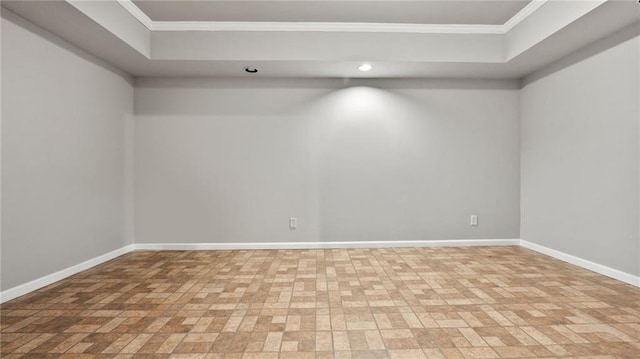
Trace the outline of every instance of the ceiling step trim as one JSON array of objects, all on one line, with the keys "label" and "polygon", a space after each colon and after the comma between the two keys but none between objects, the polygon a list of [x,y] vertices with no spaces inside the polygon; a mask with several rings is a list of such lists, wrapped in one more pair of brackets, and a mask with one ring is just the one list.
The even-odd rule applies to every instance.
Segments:
[{"label": "ceiling step trim", "polygon": [[208,31],[231,32],[325,32],[349,32],[372,33],[421,33],[444,34],[503,34],[503,25],[472,25],[450,24],[443,25],[421,24],[362,23],[313,22],[214,22],[192,21],[153,21],[152,31]]},{"label": "ceiling step trim", "polygon": [[154,22],[149,16],[145,13],[131,0],[117,0],[117,2],[149,30],[153,30]]},{"label": "ceiling step trim", "polygon": [[503,25],[503,29],[505,34],[519,24],[545,4],[549,0],[534,0],[530,2],[522,9],[511,18]]},{"label": "ceiling step trim", "polygon": [[151,31],[196,31],[229,32],[347,32],[374,33],[388,33],[453,34],[504,35],[545,4],[549,0],[533,0],[517,13],[503,25],[461,24],[410,24],[388,23],[300,22],[231,22],[209,21],[154,21],[148,16],[131,0],[117,0],[127,11]]}]

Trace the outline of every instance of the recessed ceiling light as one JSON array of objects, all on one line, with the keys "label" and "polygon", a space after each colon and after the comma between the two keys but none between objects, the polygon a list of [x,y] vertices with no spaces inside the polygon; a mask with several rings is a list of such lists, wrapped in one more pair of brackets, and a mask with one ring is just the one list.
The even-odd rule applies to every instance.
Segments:
[{"label": "recessed ceiling light", "polygon": [[245,72],[253,74],[258,72],[258,69],[254,67],[245,67],[244,70]]},{"label": "recessed ceiling light", "polygon": [[370,64],[366,63],[361,65],[357,69],[363,72],[371,71],[372,67]]}]

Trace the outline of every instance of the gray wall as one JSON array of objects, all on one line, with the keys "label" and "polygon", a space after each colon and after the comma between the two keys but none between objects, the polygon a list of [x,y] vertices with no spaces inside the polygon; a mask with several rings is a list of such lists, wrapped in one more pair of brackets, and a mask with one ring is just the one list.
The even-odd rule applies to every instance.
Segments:
[{"label": "gray wall", "polygon": [[128,79],[96,63],[87,55],[3,9],[2,28],[2,275],[1,290],[7,289],[66,268],[126,245],[124,225],[125,202],[124,147],[125,122],[133,117],[133,88]]},{"label": "gray wall", "polygon": [[[550,73],[534,74],[521,93],[521,239],[557,250],[629,273],[640,274],[638,225],[639,181],[639,69],[640,40],[636,35],[602,51],[604,42],[585,50],[586,58]],[[627,35],[620,33],[608,41]],[[594,48],[600,53],[590,54]],[[636,32],[638,28],[625,30]]]},{"label": "gray wall", "polygon": [[[335,80],[272,80],[141,79],[135,91],[136,111],[133,124],[134,90],[126,75],[3,10],[2,29],[2,155],[1,290],[5,290],[132,243],[134,236],[139,243],[361,241],[426,240],[517,237],[631,273],[640,274],[639,221],[640,180],[639,39],[634,37],[559,69],[552,66],[530,77],[521,92],[512,82],[375,80],[346,83]],[[297,216],[300,228],[292,232],[287,227],[287,218]],[[480,215],[479,227],[469,227],[469,214]]]},{"label": "gray wall", "polygon": [[[434,240],[476,238],[519,238],[519,166],[518,89],[513,83],[446,81],[363,81],[355,83],[327,80],[199,80],[143,79],[136,85],[135,172],[136,242],[262,242]],[[300,227],[295,232],[288,229],[288,217],[298,217]],[[470,227],[470,214],[480,215],[480,227]]]}]

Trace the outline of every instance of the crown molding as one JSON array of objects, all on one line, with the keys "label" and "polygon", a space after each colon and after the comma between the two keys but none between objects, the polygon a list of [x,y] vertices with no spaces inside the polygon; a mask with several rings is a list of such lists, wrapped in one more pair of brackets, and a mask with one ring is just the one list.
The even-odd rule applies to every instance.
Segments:
[{"label": "crown molding", "polygon": [[117,0],[117,2],[149,30],[152,31],[154,26],[154,21],[136,5],[134,4],[132,0]]},{"label": "crown molding", "polygon": [[505,34],[519,24],[529,16],[545,4],[549,0],[533,0],[506,22],[502,25],[504,33]]},{"label": "crown molding", "polygon": [[345,23],[323,22],[230,22],[208,21],[154,21],[148,16],[130,0],[116,0],[119,4],[146,27],[149,31],[187,31],[250,32],[344,32],[377,33],[466,34],[491,35],[504,35],[545,4],[549,0],[533,0],[506,22],[502,25],[454,24],[401,24],[379,23]]},{"label": "crown molding", "polygon": [[469,25],[449,24],[443,25],[419,24],[360,23],[307,22],[215,22],[193,21],[153,21],[152,31],[219,31],[274,32],[355,32],[378,33],[428,33],[451,34],[503,34],[502,25]]}]

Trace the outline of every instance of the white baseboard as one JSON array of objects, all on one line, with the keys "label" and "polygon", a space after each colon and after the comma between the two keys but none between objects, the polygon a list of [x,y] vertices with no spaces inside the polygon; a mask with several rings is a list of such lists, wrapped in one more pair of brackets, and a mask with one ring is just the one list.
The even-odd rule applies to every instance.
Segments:
[{"label": "white baseboard", "polygon": [[23,284],[0,292],[0,303],[3,303],[15,298],[29,293],[51,284],[105,262],[132,251],[136,248],[131,244],[100,256],[93,258],[81,263]]},{"label": "white baseboard", "polygon": [[362,241],[340,242],[277,242],[255,243],[142,243],[132,244],[59,271],[42,277],[21,285],[0,292],[0,304],[32,292],[51,284],[127,253],[136,250],[229,250],[236,249],[240,250],[255,249],[312,249],[335,248],[378,248],[401,247],[428,247],[451,246],[493,246],[518,245],[519,239],[466,239],[460,240],[414,241]]},{"label": "white baseboard", "polygon": [[595,272],[621,281],[632,285],[640,287],[640,277],[606,266],[587,260],[559,251],[537,244],[523,240],[519,240],[521,246],[535,251],[555,258],[581,267]]},{"label": "white baseboard", "polygon": [[380,248],[403,247],[450,247],[473,246],[505,246],[518,245],[558,259],[593,271],[600,274],[640,287],[640,277],[577,257],[524,240],[514,239],[463,239],[459,240],[411,241],[356,241],[334,242],[279,242],[257,243],[138,243],[129,245],[62,270],[21,285],[11,288],[0,293],[0,304],[31,292],[110,260],[134,250],[231,250],[268,249],[321,249],[344,248]]},{"label": "white baseboard", "polygon": [[135,250],[238,250],[261,249],[322,249],[345,248],[379,248],[402,247],[420,247],[487,246],[496,246],[519,245],[519,239],[463,239],[459,240],[413,241],[346,241],[324,242],[270,242],[260,243],[256,242],[250,243],[135,243]]}]

